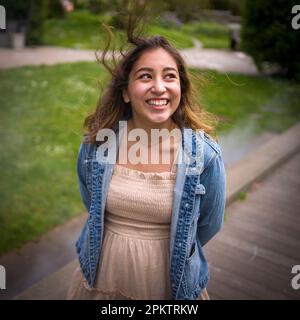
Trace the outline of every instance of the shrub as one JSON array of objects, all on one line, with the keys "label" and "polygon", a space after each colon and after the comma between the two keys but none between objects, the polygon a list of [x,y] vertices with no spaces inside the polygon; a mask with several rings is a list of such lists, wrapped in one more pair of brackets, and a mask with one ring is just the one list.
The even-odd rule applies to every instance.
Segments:
[{"label": "shrub", "polygon": [[244,11],[242,17],[242,48],[252,56],[260,69],[264,62],[276,63],[281,67],[286,76],[290,78],[300,78],[300,65],[299,54],[300,30],[294,30],[291,25],[292,16],[291,11],[297,1],[293,0],[288,0],[284,1],[278,0],[245,0]]}]

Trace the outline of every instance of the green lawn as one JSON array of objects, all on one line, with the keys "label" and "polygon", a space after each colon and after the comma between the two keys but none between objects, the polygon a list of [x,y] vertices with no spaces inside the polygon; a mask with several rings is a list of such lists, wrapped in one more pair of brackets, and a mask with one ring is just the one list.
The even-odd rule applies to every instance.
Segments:
[{"label": "green lawn", "polygon": [[204,48],[229,49],[229,29],[224,25],[212,22],[198,22],[196,23],[192,23],[183,25],[181,29],[185,34],[192,36],[202,42]]},{"label": "green lawn", "polygon": [[[36,238],[52,228],[83,212],[83,207],[78,191],[75,165],[78,148],[81,140],[83,119],[95,107],[100,89],[105,83],[103,68],[92,63],[75,63],[52,66],[30,67],[0,71],[0,113],[1,133],[0,156],[1,165],[0,200],[0,223],[1,227],[0,254],[8,251]],[[262,130],[271,129],[279,131],[285,129],[300,119],[300,85],[283,80],[233,75],[226,76],[207,71],[202,73],[209,83],[203,88],[196,86],[202,95],[202,100],[207,109],[218,114],[226,121],[219,129],[229,130],[239,121],[255,114]],[[195,76],[199,75],[200,71],[192,70]]]},{"label": "green lawn", "polygon": [[[86,11],[75,11],[68,14],[65,19],[50,19],[45,22],[44,27],[44,41],[45,45],[50,45],[75,48],[80,49],[104,49],[106,41],[106,34],[101,26],[100,22],[105,22],[109,21],[109,17],[104,15],[99,16],[90,14]],[[151,25],[145,30],[148,35],[161,35],[166,36],[175,47],[179,49],[193,47],[193,38],[200,40],[206,48],[228,48],[229,40],[228,30],[225,26],[211,22],[203,22],[186,24],[181,27],[162,22],[157,19],[155,23]],[[122,42],[122,38],[123,34],[119,31],[114,30],[116,37],[116,45],[119,46]]]},{"label": "green lawn", "polygon": [[[267,77],[258,77],[234,74],[221,75],[213,71],[203,71],[202,74],[207,83],[203,89],[198,85],[198,91],[202,96],[201,100],[207,109],[218,115],[222,120],[219,127],[220,132],[228,131],[233,127],[242,122],[247,124],[247,120],[255,121],[256,125],[254,129],[257,133],[268,131],[281,132],[288,128],[300,119],[300,83],[293,82],[286,80]],[[193,70],[196,79],[199,71]]]}]

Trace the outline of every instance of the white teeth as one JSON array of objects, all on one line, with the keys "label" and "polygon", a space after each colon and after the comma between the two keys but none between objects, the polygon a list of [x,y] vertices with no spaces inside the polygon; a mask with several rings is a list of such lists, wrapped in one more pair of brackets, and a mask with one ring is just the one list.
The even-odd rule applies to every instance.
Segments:
[{"label": "white teeth", "polygon": [[153,105],[160,106],[165,105],[169,102],[168,101],[167,99],[163,99],[159,100],[148,100],[147,103],[151,105]]}]

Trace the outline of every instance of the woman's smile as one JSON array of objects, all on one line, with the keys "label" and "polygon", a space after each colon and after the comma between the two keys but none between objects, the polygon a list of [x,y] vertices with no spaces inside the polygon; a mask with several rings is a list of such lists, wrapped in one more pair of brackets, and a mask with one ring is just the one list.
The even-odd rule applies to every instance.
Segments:
[{"label": "woman's smile", "polygon": [[146,102],[149,106],[155,110],[162,110],[167,109],[165,108],[169,106],[168,105],[170,100],[168,99],[150,99],[146,100]]}]

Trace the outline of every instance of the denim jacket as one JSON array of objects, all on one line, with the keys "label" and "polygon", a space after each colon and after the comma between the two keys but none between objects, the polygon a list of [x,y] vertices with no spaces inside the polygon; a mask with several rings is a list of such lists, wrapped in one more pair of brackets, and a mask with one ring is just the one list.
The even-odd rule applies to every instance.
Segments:
[{"label": "denim jacket", "polygon": [[[223,223],[225,203],[225,171],[220,146],[206,134],[201,131],[195,131],[182,127],[182,140],[179,154],[186,160],[177,163],[176,179],[173,194],[172,215],[170,233],[170,270],[169,275],[171,284],[172,298],[176,300],[192,300],[197,299],[202,290],[206,287],[209,279],[208,265],[202,248],[220,229]],[[84,204],[89,214],[86,222],[76,242],[76,249],[83,274],[90,287],[94,285],[103,239],[105,205],[114,165],[103,158],[97,156],[97,145],[88,143],[83,140],[80,146],[77,162],[77,169],[80,193]]]}]

